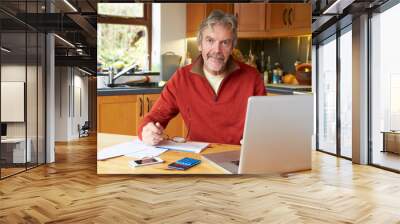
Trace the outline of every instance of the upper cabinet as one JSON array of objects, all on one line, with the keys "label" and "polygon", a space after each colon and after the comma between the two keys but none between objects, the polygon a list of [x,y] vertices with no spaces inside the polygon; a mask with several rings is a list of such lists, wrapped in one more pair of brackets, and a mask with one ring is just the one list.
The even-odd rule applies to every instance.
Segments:
[{"label": "upper cabinet", "polygon": [[201,22],[209,15],[211,11],[216,10],[221,10],[225,12],[232,13],[233,13],[233,4],[225,3],[187,3],[186,6],[187,10],[186,14],[187,20],[186,31],[187,37],[194,37],[196,36]]},{"label": "upper cabinet", "polygon": [[278,37],[304,35],[311,34],[311,22],[312,18],[311,9],[311,4],[295,3],[243,3],[227,4],[221,3],[217,4],[197,3],[187,3],[187,37],[195,37],[201,22],[213,9],[219,9],[227,12],[234,13],[238,20],[238,34],[239,38],[261,38]]},{"label": "upper cabinet", "polygon": [[187,37],[193,37],[195,36],[201,22],[205,17],[206,5],[208,4],[204,3],[187,3],[186,6],[187,10],[186,11],[186,18],[187,16],[186,25],[186,31]]},{"label": "upper cabinet", "polygon": [[311,4],[290,4],[293,6],[291,6],[293,11],[291,15],[292,19],[290,20],[292,24],[291,25],[293,28],[298,29],[304,29],[304,31],[309,31],[307,32],[311,33],[311,31],[312,11]]},{"label": "upper cabinet", "polygon": [[267,29],[269,33],[269,36],[291,36],[300,35],[311,34],[311,23],[312,19],[311,8],[311,4],[294,3],[290,4],[278,3],[267,4],[267,10],[269,17],[269,25]]},{"label": "upper cabinet", "polygon": [[268,28],[268,30],[275,32],[287,32],[289,27],[289,10],[290,4],[282,4],[278,3],[276,4],[270,4],[266,6],[269,15],[270,21]]},{"label": "upper cabinet", "polygon": [[234,12],[238,22],[238,32],[265,32],[266,30],[266,23],[265,19],[259,19],[262,18],[266,18],[266,7],[260,7],[261,4],[254,3],[250,3],[248,4],[235,4],[234,7]]}]

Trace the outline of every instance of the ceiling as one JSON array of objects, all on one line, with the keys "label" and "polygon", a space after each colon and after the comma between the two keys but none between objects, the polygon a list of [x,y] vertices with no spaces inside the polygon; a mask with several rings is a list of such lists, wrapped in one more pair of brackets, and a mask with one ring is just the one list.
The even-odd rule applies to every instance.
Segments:
[{"label": "ceiling", "polygon": [[[15,53],[20,52],[24,54],[25,39],[18,38],[17,34],[26,31],[53,32],[59,35],[63,39],[55,38],[56,65],[69,65],[84,66],[94,72],[96,69],[96,53],[97,2],[134,2],[131,0],[107,0],[11,0],[0,0],[0,17],[1,29],[3,33],[8,33],[4,37],[3,44],[9,43],[8,48],[16,48]],[[388,0],[293,0],[290,2],[310,2],[313,6],[313,35],[314,37],[333,25],[347,14],[355,15],[369,8],[377,7]],[[323,14],[323,12],[335,3],[343,3],[343,7],[340,14]],[[37,47],[33,44],[28,44],[28,53],[35,51],[31,49]],[[269,2],[289,2],[282,0],[270,0]],[[74,45],[74,47],[62,40],[66,40]]]},{"label": "ceiling", "polygon": [[311,2],[313,6],[312,28],[313,38],[330,28],[334,25],[340,25],[339,21],[347,17],[346,19],[350,19],[351,24],[351,17],[356,17],[365,12],[376,8],[387,2],[389,0],[312,0]]},{"label": "ceiling", "polygon": [[[79,66],[95,74],[96,66],[96,44],[97,46],[96,38],[97,34],[96,30],[97,18],[97,0],[70,0],[66,1],[62,0],[0,0],[0,21],[2,33],[2,45],[14,50],[6,56],[10,58],[28,54],[29,58],[37,51],[36,45],[28,43],[26,51],[25,48],[25,35],[20,35],[26,31],[38,33],[50,32],[56,34],[62,38],[55,37],[55,43],[56,65],[60,65]],[[28,34],[28,42],[32,36]]]}]

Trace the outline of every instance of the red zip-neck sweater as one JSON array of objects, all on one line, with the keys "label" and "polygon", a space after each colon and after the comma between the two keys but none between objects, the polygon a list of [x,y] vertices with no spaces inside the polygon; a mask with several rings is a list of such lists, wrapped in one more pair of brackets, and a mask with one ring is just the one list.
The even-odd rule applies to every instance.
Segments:
[{"label": "red zip-neck sweater", "polygon": [[156,102],[150,111],[139,124],[139,138],[142,139],[142,128],[149,122],[159,122],[165,128],[170,120],[180,113],[188,130],[188,140],[230,144],[239,144],[243,136],[245,117],[248,99],[250,96],[265,95],[266,91],[260,75],[255,68],[229,58],[227,64],[227,75],[222,81],[216,94],[203,73],[203,60],[200,55],[193,64],[185,66],[177,70],[176,72],[167,83],[162,92],[160,97]]}]

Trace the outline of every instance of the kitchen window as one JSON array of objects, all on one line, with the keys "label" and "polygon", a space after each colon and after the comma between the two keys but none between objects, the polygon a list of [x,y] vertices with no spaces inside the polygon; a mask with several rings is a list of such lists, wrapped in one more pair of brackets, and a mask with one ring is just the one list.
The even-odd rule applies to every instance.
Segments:
[{"label": "kitchen window", "polygon": [[144,3],[126,4],[128,3],[99,3],[98,6],[98,13],[102,15],[106,15],[114,17],[129,18],[143,18],[144,16]]},{"label": "kitchen window", "polygon": [[148,70],[151,66],[151,59],[150,55],[151,49],[151,5],[144,3],[99,3],[98,6],[99,13],[97,30],[98,34],[97,47],[98,45],[98,60],[103,68],[107,68],[112,67],[113,69],[120,70],[131,65],[136,64],[142,70]]}]

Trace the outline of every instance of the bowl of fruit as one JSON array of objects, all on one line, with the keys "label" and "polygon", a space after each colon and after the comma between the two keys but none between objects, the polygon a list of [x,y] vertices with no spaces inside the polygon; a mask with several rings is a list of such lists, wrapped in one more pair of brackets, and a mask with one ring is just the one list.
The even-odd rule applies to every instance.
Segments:
[{"label": "bowl of fruit", "polygon": [[311,85],[311,64],[307,63],[303,63],[296,65],[296,78],[299,84],[302,85]]}]

